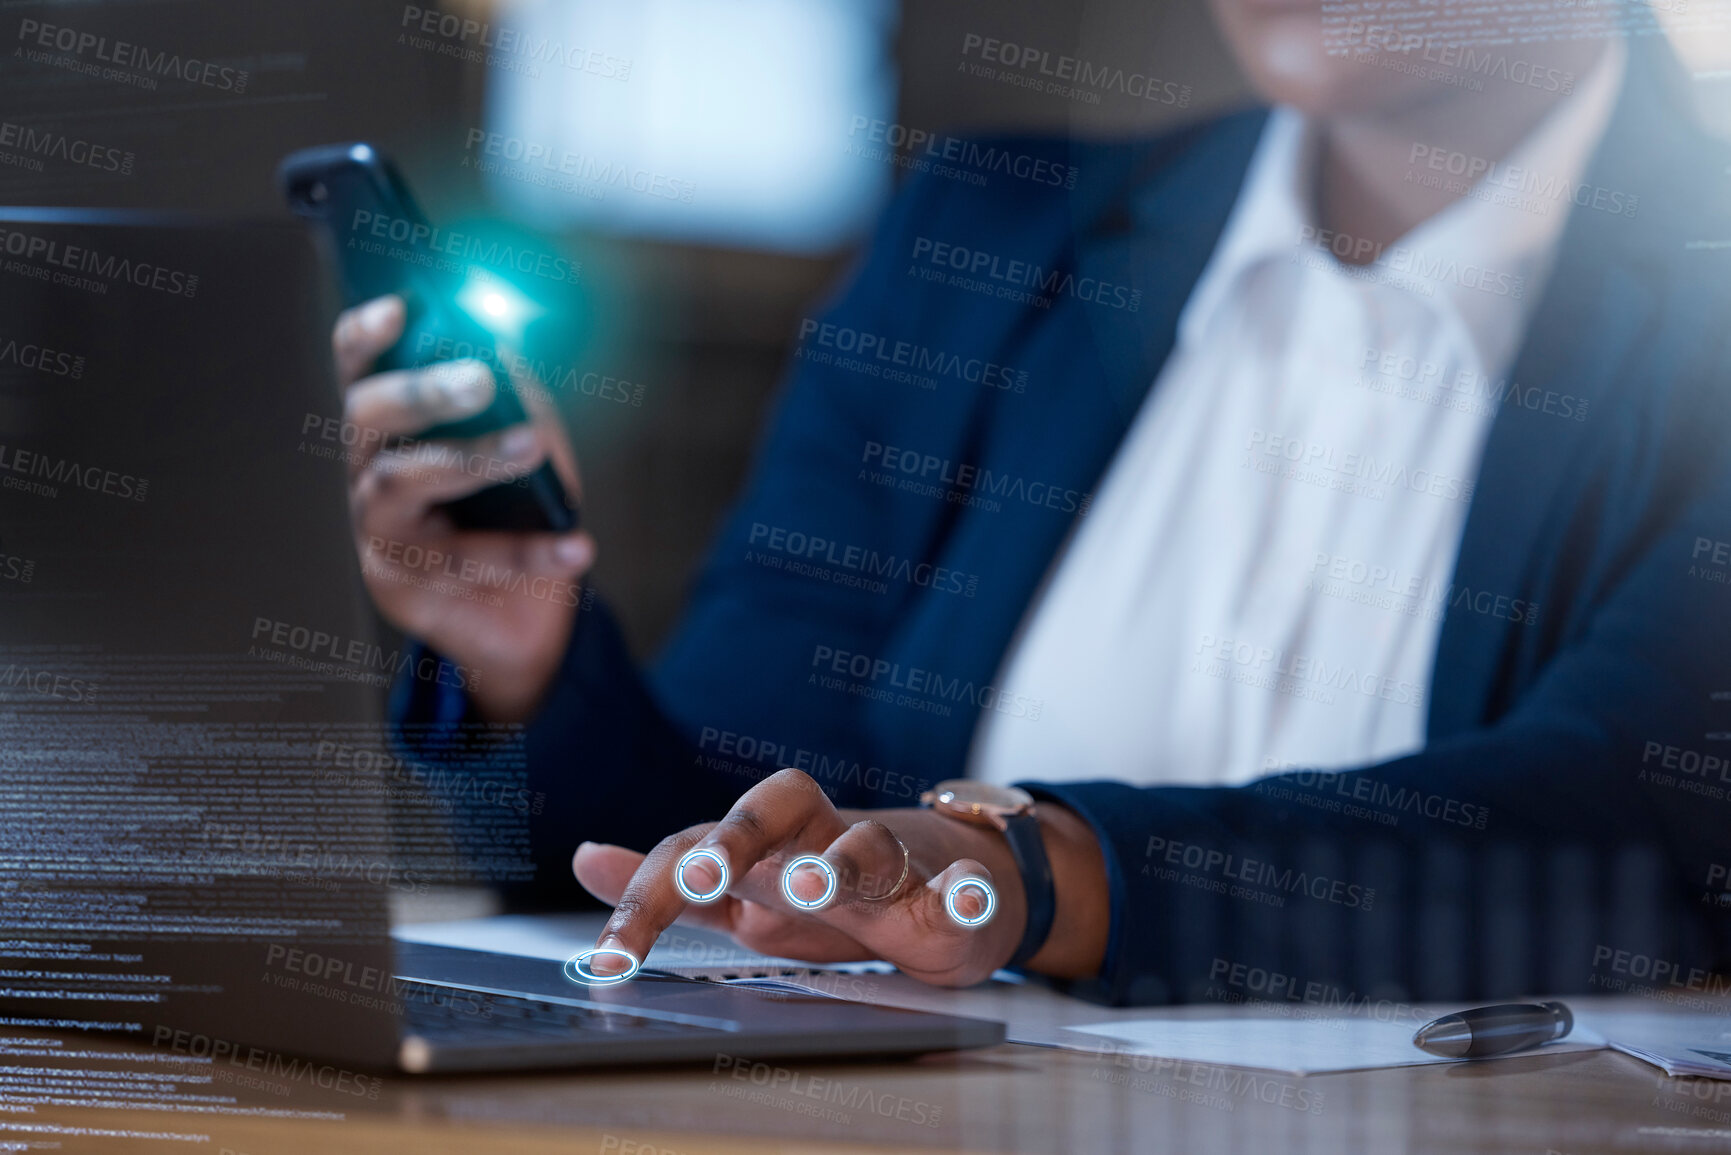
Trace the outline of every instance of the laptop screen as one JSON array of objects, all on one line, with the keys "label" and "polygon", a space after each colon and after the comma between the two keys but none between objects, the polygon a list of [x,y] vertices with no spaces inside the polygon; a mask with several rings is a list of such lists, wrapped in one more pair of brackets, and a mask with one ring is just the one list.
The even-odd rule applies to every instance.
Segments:
[{"label": "laptop screen", "polygon": [[[0,756],[7,850],[0,863],[9,939],[0,949],[0,1023],[118,1030],[195,1055],[242,1043],[385,1064],[396,1044],[387,930],[389,899],[465,873],[444,818],[451,807],[394,756],[381,725],[386,688],[413,656],[379,631],[365,602],[346,514],[343,426],[325,338],[334,311],[327,272],[306,235],[295,225],[209,224],[125,215],[0,213]],[[493,858],[510,857],[512,832],[508,821],[493,829]]]}]

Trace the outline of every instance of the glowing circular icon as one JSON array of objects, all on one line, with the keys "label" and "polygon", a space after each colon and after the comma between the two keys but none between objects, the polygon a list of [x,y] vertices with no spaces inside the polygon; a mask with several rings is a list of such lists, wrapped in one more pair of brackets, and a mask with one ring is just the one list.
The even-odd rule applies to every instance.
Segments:
[{"label": "glowing circular icon", "polygon": [[[782,893],[789,903],[802,910],[818,910],[827,906],[834,897],[838,888],[838,877],[833,867],[822,858],[810,854],[791,860],[784,871],[781,882]],[[795,869],[813,867],[822,872],[826,879],[825,889],[819,897],[810,901],[799,898],[792,889],[792,880]]]},{"label": "glowing circular icon", "polygon": [[[720,853],[710,848],[696,848],[687,852],[678,862],[675,873],[675,882],[681,894],[689,901],[695,903],[708,903],[719,899],[727,889],[729,875],[728,864]],[[686,868],[693,862],[706,857],[714,863],[719,873],[719,880],[714,890],[706,894],[697,893],[686,882],[684,876]]]},{"label": "glowing circular icon", "polygon": [[[616,947],[595,947],[580,953],[567,960],[562,970],[568,980],[587,986],[608,986],[620,984],[632,978],[641,967],[641,962],[630,951]],[[603,975],[595,973],[589,966],[590,960],[600,955],[610,955],[622,957],[630,962],[627,969],[615,975]]]},{"label": "glowing circular icon", "polygon": [[[945,894],[944,901],[945,908],[950,917],[959,924],[968,927],[980,926],[990,921],[995,912],[997,899],[992,887],[982,879],[974,877],[964,877],[951,884]],[[956,899],[965,890],[975,890],[980,894],[983,908],[979,914],[971,918],[962,915],[957,908]]]}]

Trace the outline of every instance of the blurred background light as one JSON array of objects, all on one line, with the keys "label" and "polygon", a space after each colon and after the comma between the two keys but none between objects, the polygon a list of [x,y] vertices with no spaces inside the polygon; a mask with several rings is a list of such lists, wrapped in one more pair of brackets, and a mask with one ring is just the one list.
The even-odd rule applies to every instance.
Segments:
[{"label": "blurred background light", "polygon": [[532,68],[491,69],[485,116],[488,138],[471,153],[497,205],[539,228],[571,227],[701,244],[815,254],[840,247],[866,229],[894,181],[891,166],[848,154],[855,117],[891,121],[897,98],[892,39],[897,19],[895,0],[635,0],[628,4],[598,0],[514,0],[500,9],[499,20],[530,38],[545,37],[567,48],[566,60],[538,59]]}]

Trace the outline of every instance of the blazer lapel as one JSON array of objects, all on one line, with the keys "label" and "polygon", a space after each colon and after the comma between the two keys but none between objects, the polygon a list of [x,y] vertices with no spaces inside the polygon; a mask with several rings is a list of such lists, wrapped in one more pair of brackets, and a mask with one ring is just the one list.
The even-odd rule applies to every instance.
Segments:
[{"label": "blazer lapel", "polygon": [[[1004,473],[1093,491],[1172,347],[1179,315],[1215,246],[1237,194],[1266,115],[1258,111],[1193,130],[1147,150],[1076,144],[1073,161],[1087,182],[1072,195],[1068,267],[1076,279],[1129,288],[1141,294],[1134,311],[1067,299],[1026,336],[1039,358],[1028,366],[1030,379],[1045,382],[1041,395],[983,410],[982,422],[963,457]],[[978,598],[959,608],[954,598],[926,597],[911,607],[888,647],[893,659],[978,686],[992,685],[1017,628],[1075,521],[1024,503],[1012,503],[1000,512],[961,511],[945,537],[942,563],[964,573],[983,575]],[[871,703],[863,706],[888,765],[954,767],[964,763],[980,713],[963,709],[948,716]]]},{"label": "blazer lapel", "polygon": [[1174,347],[1179,317],[1216,247],[1230,215],[1267,117],[1266,110],[1258,110],[1222,121],[1173,162],[1163,164],[1151,179],[1133,180],[1128,197],[1101,216],[1094,227],[1078,239],[1078,274],[1106,283],[1129,286],[1139,297],[1138,311],[1127,315],[1092,309],[1087,312],[1089,333],[1107,391],[1118,402],[1124,432]]},{"label": "blazer lapel", "polygon": [[[1679,263],[1685,235],[1708,216],[1681,219],[1651,210],[1635,219],[1576,206],[1559,243],[1558,254],[1489,434],[1454,574],[1451,601],[1464,590],[1524,599],[1541,608],[1538,622],[1522,624],[1471,612],[1450,612],[1443,623],[1433,669],[1428,732],[1431,741],[1487,724],[1504,712],[1570,628],[1569,595],[1580,592],[1589,541],[1578,533],[1602,523],[1603,512],[1579,508],[1603,498],[1601,483],[1626,429],[1619,428],[1619,398],[1640,392],[1675,373],[1713,324],[1695,317]],[[1679,170],[1678,158],[1695,155],[1685,132],[1662,129],[1672,106],[1659,93],[1667,63],[1654,52],[1632,52],[1624,93],[1586,180],[1591,187],[1653,193],[1700,175]],[[1587,417],[1578,422],[1524,406],[1551,392],[1587,401]]]}]

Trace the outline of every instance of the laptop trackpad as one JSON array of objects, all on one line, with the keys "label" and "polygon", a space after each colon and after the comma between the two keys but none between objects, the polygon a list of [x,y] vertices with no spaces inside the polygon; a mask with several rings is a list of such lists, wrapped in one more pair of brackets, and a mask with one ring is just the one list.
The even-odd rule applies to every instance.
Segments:
[{"label": "laptop trackpad", "polygon": [[549,960],[424,944],[396,942],[396,977],[493,994],[580,1003],[584,1006],[738,1032],[742,1018],[762,1027],[784,1017],[801,1025],[810,1025],[811,1006],[834,1008],[850,1006],[822,995],[768,994],[750,989],[688,979],[653,971],[642,971],[630,981],[616,986],[586,986],[566,979],[561,964]]}]

